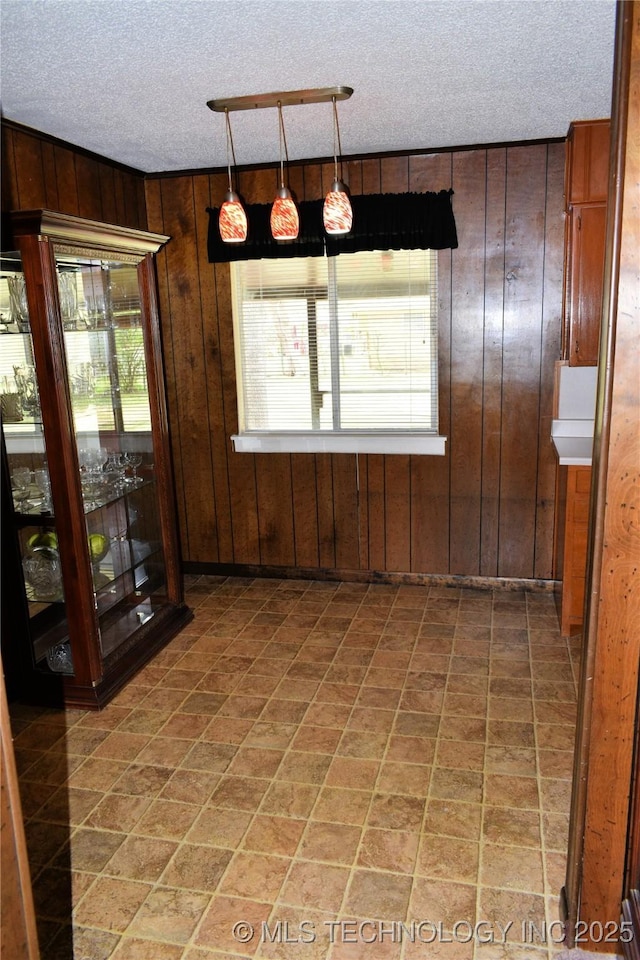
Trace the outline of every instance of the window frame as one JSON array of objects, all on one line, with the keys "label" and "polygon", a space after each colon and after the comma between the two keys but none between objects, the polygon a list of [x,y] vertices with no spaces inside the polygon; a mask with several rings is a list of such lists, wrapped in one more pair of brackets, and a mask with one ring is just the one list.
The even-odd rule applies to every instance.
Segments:
[{"label": "window frame", "polygon": [[[241,453],[320,453],[445,455],[447,437],[439,433],[439,344],[437,315],[435,321],[435,408],[436,428],[427,430],[386,427],[354,429],[340,427],[329,429],[288,430],[276,429],[241,429],[231,436],[234,451]],[[236,377],[238,386],[237,394],[238,420],[240,425],[244,420],[244,390],[243,343],[244,331],[241,327],[241,307],[239,303],[239,284],[233,277],[236,262],[230,264]],[[337,291],[335,264],[338,257],[323,257],[327,262],[326,298],[316,298],[330,301]]]}]

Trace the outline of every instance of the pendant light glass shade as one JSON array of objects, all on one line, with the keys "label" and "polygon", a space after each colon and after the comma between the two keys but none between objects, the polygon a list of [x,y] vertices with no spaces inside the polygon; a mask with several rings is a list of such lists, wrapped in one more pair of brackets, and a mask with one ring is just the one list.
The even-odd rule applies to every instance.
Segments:
[{"label": "pendant light glass shade", "polygon": [[281,187],[278,191],[271,210],[270,223],[272,235],[275,240],[287,241],[294,240],[298,237],[299,229],[299,216],[297,208],[290,192],[286,187]]},{"label": "pendant light glass shade", "polygon": [[347,234],[351,229],[353,221],[353,212],[346,186],[340,180],[335,180],[330,191],[326,195],[323,207],[323,222],[325,230],[329,235],[339,236]]},{"label": "pendant light glass shade", "polygon": [[219,230],[222,241],[228,243],[237,243],[244,242],[247,238],[247,231],[248,227],[246,214],[239,196],[233,189],[231,173],[230,155],[233,156],[234,167],[236,165],[235,154],[228,112],[226,109],[227,149],[228,189],[219,214]]},{"label": "pendant light glass shade", "polygon": [[246,240],[248,227],[246,214],[239,197],[234,191],[228,191],[219,213],[219,228],[221,239],[228,243],[239,243]]},{"label": "pendant light glass shade", "polygon": [[280,160],[280,186],[275,197],[270,216],[270,226],[273,239],[280,241],[289,241],[294,240],[298,237],[299,229],[299,214],[290,190],[285,186],[284,177],[283,144],[288,163],[288,153],[282,113],[282,104],[278,101]]},{"label": "pendant light glass shade", "polygon": [[332,99],[333,107],[333,135],[334,179],[331,189],[326,195],[323,207],[323,226],[328,235],[339,236],[347,234],[351,229],[353,221],[353,213],[347,187],[338,176],[338,156],[341,152],[340,136],[336,100],[334,95]]}]

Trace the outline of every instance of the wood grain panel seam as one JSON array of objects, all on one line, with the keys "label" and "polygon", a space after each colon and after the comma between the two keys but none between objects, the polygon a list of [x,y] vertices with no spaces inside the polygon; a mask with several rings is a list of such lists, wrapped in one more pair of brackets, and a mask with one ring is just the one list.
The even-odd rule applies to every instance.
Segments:
[{"label": "wood grain panel seam", "polygon": [[[73,205],[73,210],[67,208],[66,212],[76,215],[78,214],[78,188],[76,168],[76,156],[74,152],[71,152],[72,169],[73,173],[72,179],[73,183],[73,191],[75,195],[75,202]],[[59,158],[61,155],[60,151],[65,148],[54,146],[54,166],[56,173],[56,180],[59,184],[61,174],[59,174]]]},{"label": "wood grain panel seam", "polygon": [[534,570],[537,552],[538,519],[539,501],[538,493],[540,485],[541,445],[541,433],[544,369],[543,371],[544,353],[544,315],[545,281],[547,266],[546,250],[547,238],[547,209],[549,182],[549,149],[547,144],[545,152],[545,202],[543,215],[542,248],[541,296],[540,311],[540,329],[539,344],[540,348],[539,361],[538,410],[537,450],[535,480],[534,520],[533,531],[533,566]]},{"label": "wood grain panel seam", "polygon": [[337,566],[337,533],[336,501],[335,488],[334,467],[338,454],[329,454],[330,470],[331,502],[331,522],[333,533],[333,542],[332,546],[333,558],[333,564]]},{"label": "wood grain panel seam", "polygon": [[[553,256],[553,247],[549,250],[549,237],[557,235],[565,236],[560,221],[554,228],[553,219],[553,212],[549,207],[550,184],[552,180],[551,166],[552,146],[547,144],[546,171],[546,192],[542,300],[542,314],[540,350],[541,354],[541,378],[539,396],[540,415],[539,420],[538,470],[536,484],[536,524],[534,532],[534,575],[541,574],[541,559],[546,552],[547,557],[545,566],[550,577],[554,574],[554,555],[553,546],[555,535],[555,518],[558,506],[554,502],[557,485],[558,464],[551,448],[550,438],[543,424],[550,424],[553,413],[553,380],[550,369],[545,368],[545,345],[548,354],[552,345],[549,341],[547,330],[550,319],[554,316],[553,299],[554,285],[550,285],[552,303],[549,307],[548,265]],[[547,508],[547,498],[551,496],[554,507],[551,528],[551,539],[543,537],[540,546],[541,532],[550,525],[538,520],[538,510]],[[560,314],[552,358],[555,364],[560,355],[560,342],[562,335],[562,296],[557,304]],[[541,474],[545,461],[549,470],[548,476],[553,478],[553,486],[551,481],[545,489],[545,481]],[[546,415],[542,407],[545,398],[549,405]],[[543,443],[547,445],[545,454]],[[546,386],[544,379],[546,373]]]},{"label": "wood grain panel seam", "polygon": [[408,569],[411,573],[413,569],[413,564],[415,540],[415,526],[413,520],[414,488],[414,456],[409,456],[408,461],[408,509],[409,513],[408,532],[409,543],[408,544]]},{"label": "wood grain panel seam", "polygon": [[[220,362],[221,366],[221,375],[223,388],[221,392],[222,417],[224,426],[227,454],[227,460],[226,465],[229,488],[232,555],[235,563],[238,548],[236,530],[233,518],[234,509],[232,467],[231,460],[235,456],[228,426],[228,416],[233,416],[236,411],[229,411],[229,406],[226,401],[226,393],[224,389],[224,360],[221,354]],[[219,286],[216,282],[216,296],[219,343],[222,343],[222,319],[220,309],[220,303],[218,295]],[[216,275],[220,269],[227,273],[231,286],[231,270],[230,265],[216,265]],[[255,455],[250,455],[254,468],[253,472],[254,478],[254,492],[256,487],[255,464]],[[256,530],[258,521],[256,516]]]},{"label": "wood grain panel seam", "polygon": [[[387,457],[383,455],[382,462],[383,469],[382,470],[382,496],[381,501],[382,503],[383,515],[385,512],[387,493],[387,486],[386,465]],[[383,553],[384,571],[388,569],[387,547],[386,524],[386,516],[385,516],[382,524],[382,528],[384,540],[383,547]]]},{"label": "wood grain panel seam", "polygon": [[[449,288],[449,327],[448,378],[449,408],[448,413],[449,435],[447,456],[448,470],[449,506],[451,493],[452,475],[451,438],[453,431],[452,414],[452,399],[451,346],[453,339],[453,277],[454,273],[453,264],[453,257],[454,251],[450,251]],[[450,509],[448,509],[449,515],[447,534],[447,574],[451,569],[451,557],[452,553],[451,542],[452,535]],[[455,195],[454,182],[454,151],[450,155],[450,177],[451,187]]]},{"label": "wood grain panel seam", "polygon": [[[449,433],[447,454],[449,467],[448,472],[448,499],[449,521],[447,534],[448,540],[448,555],[447,572],[451,571],[452,541],[452,532],[450,519],[451,515],[450,507],[452,499],[452,444],[455,428],[453,421],[452,360],[452,349],[454,328],[453,305],[453,287],[454,267],[452,258],[451,268],[449,272],[449,329],[448,333],[449,343],[448,370],[448,413]],[[455,169],[452,152],[451,167],[451,184],[455,195],[454,173]]]},{"label": "wood grain panel seam", "polygon": [[[197,279],[198,301],[201,331],[201,340],[204,363],[205,376],[204,391],[206,403],[206,416],[207,436],[211,438],[211,427],[209,407],[209,379],[206,375],[207,365],[206,332],[206,319],[203,315],[203,306],[202,285],[200,265],[199,242],[197,223],[196,200],[195,178],[191,178],[192,203],[194,214],[194,239],[196,255],[195,260],[198,275]],[[216,488],[213,478],[213,472],[211,468],[211,492],[213,508],[213,515],[216,521],[216,546],[219,542],[217,531],[217,517]],[[209,462],[212,469],[213,463],[213,451],[211,442],[209,442]],[[209,205],[212,200],[209,194]]]},{"label": "wood grain panel seam", "polygon": [[[227,438],[225,429],[225,442],[227,453],[225,465],[226,472],[227,490],[229,501],[229,521],[232,559],[235,563],[235,552],[234,529],[232,518],[232,489],[230,473],[230,466],[229,455],[232,454],[231,439]],[[214,273],[216,281],[215,286],[216,322],[218,343],[220,346],[221,341],[220,326],[220,310],[217,277],[218,270],[223,269],[223,265],[214,265]],[[222,418],[222,424],[225,426],[227,421],[226,414],[225,392],[221,387],[220,394],[220,399]],[[219,348],[218,353],[218,362],[220,369],[220,378],[222,385],[223,379],[221,352]],[[224,269],[230,270],[229,266],[225,265]]]},{"label": "wood grain panel seam", "polygon": [[[211,475],[211,484],[216,547],[218,556],[220,559],[220,535],[217,486],[215,481],[214,458],[214,445],[211,439],[213,431],[212,427],[209,400],[210,388],[209,377],[206,375],[205,394],[206,398],[207,428],[209,439],[209,459]],[[202,342],[204,361],[205,375],[208,365],[206,334],[206,325],[208,318],[203,315],[203,300],[197,223],[197,210],[195,216],[196,261],[198,265],[198,285],[201,323],[202,327]],[[208,196],[209,194],[208,205],[212,204],[211,192],[211,180],[207,176]],[[194,210],[196,202],[195,180],[193,180]]]},{"label": "wood grain panel seam", "polygon": [[40,140],[39,145],[39,152],[41,172],[43,187],[45,186],[45,173],[43,151],[42,147],[42,143]]},{"label": "wood grain panel seam", "polygon": [[11,140],[10,152],[12,159],[11,168],[14,173],[15,191],[14,202],[16,210],[21,208],[20,195],[20,183],[19,178],[16,174],[17,167],[15,149],[15,139],[13,136],[12,131],[8,130]]},{"label": "wood grain panel seam", "polygon": [[[483,351],[482,467],[481,476],[480,570],[480,575],[497,575],[498,522],[496,489],[500,486],[500,452],[492,441],[493,437],[502,435],[502,391],[501,386],[504,327],[505,223],[506,151],[502,149],[501,156],[493,161],[487,154],[485,237],[485,251],[492,251],[495,245],[500,244],[501,258],[490,253],[485,270],[485,307]],[[501,375],[496,377],[495,366],[500,363]],[[497,201],[502,195],[502,210]],[[499,333],[500,351],[496,350]],[[487,296],[491,286],[490,298],[487,304]]]},{"label": "wood grain panel seam", "polygon": [[507,205],[509,177],[509,164],[510,152],[508,148],[505,152],[505,181],[503,219],[504,240],[503,245],[503,290],[501,316],[501,334],[500,399],[500,418],[501,426],[499,444],[498,490],[496,518],[498,533],[498,538],[496,554],[496,574],[501,568],[501,540],[500,536],[502,507],[502,498],[500,494],[502,487],[502,477],[504,434],[502,425],[504,424],[504,360],[506,292],[507,238]]},{"label": "wood grain panel seam", "polygon": [[[165,333],[169,325],[168,331],[171,343],[171,356],[173,383],[177,384],[176,349],[174,338],[174,324],[172,320],[172,312],[171,303],[172,297],[169,270],[168,253],[166,249],[161,252],[163,263],[163,271],[166,277],[166,302],[167,314],[163,326]],[[181,533],[186,540],[182,553],[187,556],[189,555],[189,541],[188,506],[186,500],[185,486],[182,476],[182,455],[179,456],[181,480],[179,489],[183,505],[182,514],[185,518],[184,528]],[[177,429],[173,434],[172,447],[181,453],[182,449],[179,412],[179,402],[176,396],[176,409],[174,413]],[[162,231],[167,233],[165,217],[163,184],[161,181],[159,193],[160,213],[162,224]]]},{"label": "wood grain panel seam", "polygon": [[293,458],[291,453],[288,457],[289,472],[290,478],[290,507],[292,527],[292,549],[294,561],[297,565],[297,550],[296,527],[294,487],[294,481]]},{"label": "wood grain panel seam", "polygon": [[480,453],[481,457],[480,472],[480,502],[479,525],[479,544],[477,566],[478,575],[482,573],[483,559],[482,553],[483,539],[483,513],[482,506],[484,498],[484,472],[483,468],[485,433],[485,420],[484,416],[486,391],[485,387],[486,357],[487,294],[487,271],[488,267],[487,248],[488,206],[488,181],[489,173],[488,154],[485,150],[484,179],[484,204],[483,257],[483,321],[482,358],[482,393],[483,399],[480,426]]}]

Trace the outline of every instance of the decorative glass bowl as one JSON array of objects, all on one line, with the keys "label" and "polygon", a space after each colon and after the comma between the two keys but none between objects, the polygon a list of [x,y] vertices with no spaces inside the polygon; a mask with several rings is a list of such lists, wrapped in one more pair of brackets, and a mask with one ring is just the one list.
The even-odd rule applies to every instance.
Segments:
[{"label": "decorative glass bowl", "polygon": [[25,578],[31,589],[33,599],[38,601],[49,602],[59,601],[63,599],[63,592],[61,568],[59,554],[56,549],[49,547],[34,547],[29,554],[23,560],[23,569]]},{"label": "decorative glass bowl", "polygon": [[53,672],[71,675],[74,673],[73,663],[70,644],[67,642],[63,642],[48,649],[46,655],[47,664]]}]

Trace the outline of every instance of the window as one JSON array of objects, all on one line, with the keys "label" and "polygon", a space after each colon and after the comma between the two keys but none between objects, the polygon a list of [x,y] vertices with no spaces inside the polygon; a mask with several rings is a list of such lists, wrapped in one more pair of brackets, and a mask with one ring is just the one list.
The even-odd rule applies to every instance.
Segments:
[{"label": "window", "polygon": [[257,452],[290,451],[444,453],[445,438],[438,436],[437,383],[437,255],[433,250],[368,251],[338,256],[240,261],[231,264],[240,431],[233,439],[236,450]]}]

